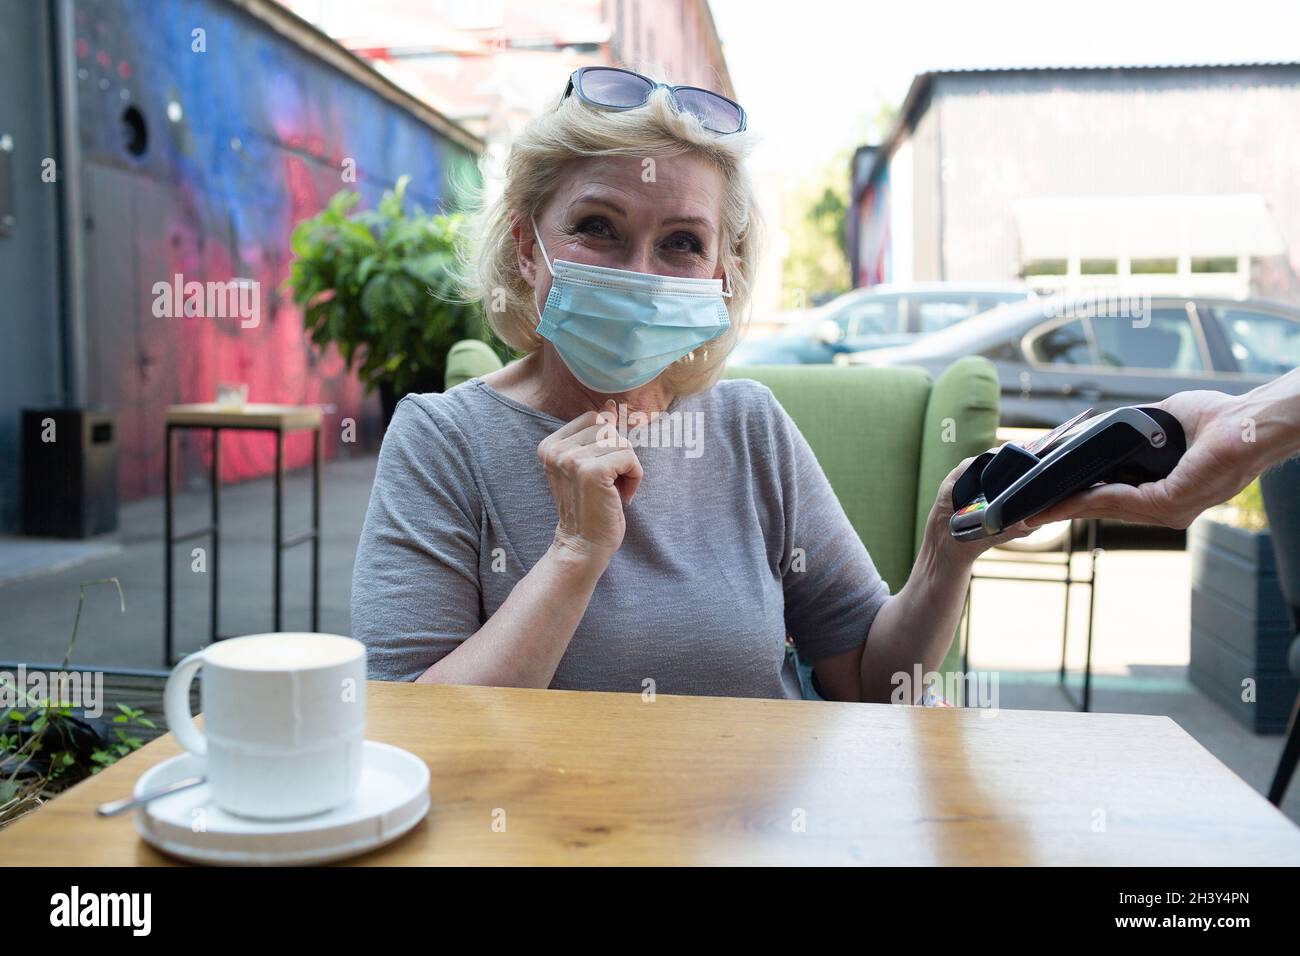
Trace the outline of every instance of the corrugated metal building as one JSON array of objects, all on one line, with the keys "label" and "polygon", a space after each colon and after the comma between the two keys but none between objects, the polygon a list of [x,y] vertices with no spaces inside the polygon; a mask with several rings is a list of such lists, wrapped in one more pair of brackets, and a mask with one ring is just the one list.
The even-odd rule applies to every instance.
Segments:
[{"label": "corrugated metal building", "polygon": [[915,78],[893,131],[880,147],[863,148],[855,159],[850,249],[855,285],[922,280],[1007,280],[1023,276],[1044,289],[1087,289],[1117,285],[1154,291],[1195,291],[1300,301],[1300,87],[1300,63],[1250,65],[979,70],[925,73]]}]

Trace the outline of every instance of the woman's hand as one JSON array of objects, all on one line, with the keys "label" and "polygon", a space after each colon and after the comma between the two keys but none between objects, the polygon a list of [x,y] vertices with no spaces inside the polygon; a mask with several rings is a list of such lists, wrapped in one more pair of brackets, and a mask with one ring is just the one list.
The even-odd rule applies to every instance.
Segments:
[{"label": "woman's hand", "polygon": [[601,412],[588,412],[560,428],[539,444],[538,455],[546,474],[559,514],[555,546],[576,552],[579,556],[607,563],[621,545],[625,531],[624,504],[632,500],[643,477],[642,467],[630,443],[616,428],[617,405],[610,399]]},{"label": "woman's hand", "polygon": [[1032,530],[1023,522],[1017,523],[996,536],[966,541],[953,539],[949,530],[949,522],[954,512],[952,490],[957,480],[974,459],[966,458],[943,481],[927,521],[926,538],[939,555],[967,564],[971,563],[988,549],[1026,535]]},{"label": "woman's hand", "polygon": [[564,425],[540,443],[537,450],[560,515],[553,545],[515,585],[506,599],[477,632],[421,674],[420,682],[545,688],[550,685],[605,569],[622,542],[625,529],[623,504],[632,500],[644,472],[630,445],[615,427],[617,408],[611,400],[602,412],[591,411]]}]

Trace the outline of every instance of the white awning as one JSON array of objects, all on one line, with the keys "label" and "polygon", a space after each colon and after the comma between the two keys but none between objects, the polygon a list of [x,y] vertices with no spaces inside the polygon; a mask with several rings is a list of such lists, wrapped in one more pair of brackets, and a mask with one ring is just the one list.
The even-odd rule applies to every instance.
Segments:
[{"label": "white awning", "polygon": [[1230,195],[1109,197],[1060,197],[1020,200],[1012,206],[1019,231],[1022,261],[1079,258],[1116,259],[1175,258],[1180,256],[1205,257],[1270,256],[1284,253],[1286,247],[1263,197],[1257,194]]}]

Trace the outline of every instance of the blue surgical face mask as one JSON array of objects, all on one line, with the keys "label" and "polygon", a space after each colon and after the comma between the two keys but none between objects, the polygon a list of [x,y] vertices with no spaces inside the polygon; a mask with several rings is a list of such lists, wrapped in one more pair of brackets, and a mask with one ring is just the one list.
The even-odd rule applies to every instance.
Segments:
[{"label": "blue surgical face mask", "polygon": [[534,221],[533,230],[553,281],[543,310],[539,310],[538,334],[551,341],[565,364],[584,386],[601,393],[621,393],[645,385],[664,371],[669,365],[729,329],[729,317],[723,297],[731,295],[720,280],[672,277],[548,259]]}]

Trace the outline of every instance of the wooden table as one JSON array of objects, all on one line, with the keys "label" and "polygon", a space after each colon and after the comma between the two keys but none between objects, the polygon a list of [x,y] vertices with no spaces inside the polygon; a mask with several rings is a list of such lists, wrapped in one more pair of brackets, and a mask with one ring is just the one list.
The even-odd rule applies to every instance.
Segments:
[{"label": "wooden table", "polygon": [[[209,643],[219,640],[220,518],[220,438],[223,430],[253,430],[273,433],[276,439],[273,514],[273,606],[271,631],[282,631],[283,550],[311,541],[311,632],[319,630],[320,529],[323,413],[321,407],[251,403],[238,404],[202,403],[167,406],[164,472],[164,618],[163,657],[165,667],[175,664],[173,621],[174,572],[172,562],[174,545],[205,536],[210,539],[211,553],[208,570],[210,595]],[[173,433],[183,429],[206,429],[212,433],[212,453],[210,469],[211,524],[177,535],[173,531]],[[284,461],[284,435],[301,430],[313,431],[312,527],[287,537],[283,533]]]},{"label": "wooden table", "polygon": [[[662,696],[645,703],[639,695],[373,683],[368,697],[368,736],[420,754],[431,769],[432,809],[424,822],[396,843],[354,861],[365,864],[1168,864],[1211,865],[1300,864],[1300,830],[1171,721],[1165,717],[1016,711],[984,716],[977,710]],[[139,839],[128,816],[99,820],[92,809],[101,802],[127,793],[142,770],[179,750],[168,734],[0,833],[0,860],[12,865],[148,865],[169,862]],[[504,812],[505,832],[492,827]]]}]

